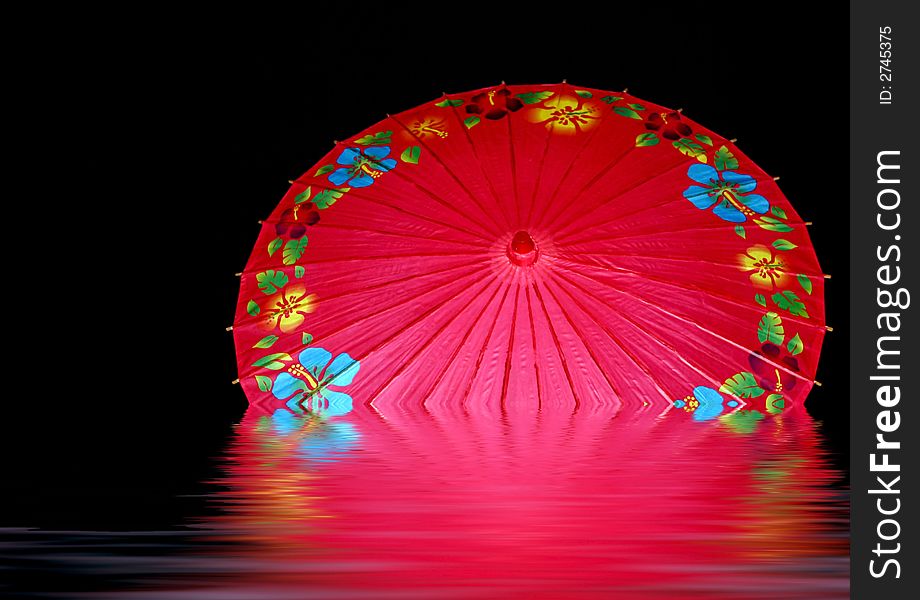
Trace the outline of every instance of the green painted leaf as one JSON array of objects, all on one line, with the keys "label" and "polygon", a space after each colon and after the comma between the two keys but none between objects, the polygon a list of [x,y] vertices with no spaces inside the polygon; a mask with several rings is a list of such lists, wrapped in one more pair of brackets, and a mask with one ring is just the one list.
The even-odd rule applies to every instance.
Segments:
[{"label": "green painted leaf", "polygon": [[759,219],[755,218],[754,221],[758,226],[765,230],[777,232],[786,232],[793,231],[793,228],[786,224],[778,220],[768,216],[764,216]]},{"label": "green painted leaf", "polygon": [[782,394],[774,393],[768,395],[765,404],[767,411],[772,414],[776,414],[782,411],[785,407],[785,400]]},{"label": "green painted leaf", "polygon": [[714,156],[714,161],[716,168],[720,170],[735,169],[739,167],[739,163],[731,151],[729,151],[727,147],[723,145],[720,149],[717,150]]},{"label": "green painted leaf", "polygon": [[445,99],[436,103],[435,106],[444,108],[445,107],[461,106],[463,104],[463,100],[459,99]]},{"label": "green painted leaf", "polygon": [[787,347],[788,351],[793,355],[797,355],[801,353],[804,349],[804,345],[798,333],[796,333],[794,337],[788,342]]},{"label": "green painted leaf", "polygon": [[267,348],[271,347],[274,343],[278,341],[279,337],[275,335],[268,335],[260,340],[254,345],[251,347],[256,348]]},{"label": "green painted leaf", "polygon": [[252,316],[257,316],[260,312],[260,307],[253,300],[249,300],[247,306],[247,313]]},{"label": "green painted leaf", "polygon": [[805,305],[799,298],[795,292],[789,290],[775,294],[771,297],[774,303],[780,308],[789,312],[794,315],[809,318]]},{"label": "green painted leaf", "polygon": [[579,96],[585,98],[592,98],[593,94],[591,92],[584,90],[576,90],[575,93]]},{"label": "green painted leaf", "polygon": [[276,353],[274,354],[267,355],[257,360],[252,366],[257,367],[263,367],[272,370],[279,370],[285,367],[284,363],[280,361],[289,361],[293,360],[289,354],[283,353]]},{"label": "green painted leaf", "polygon": [[760,305],[764,307],[766,307],[766,299],[764,295],[762,294],[756,294],[754,298],[756,302]]},{"label": "green painted leaf", "polygon": [[773,247],[779,250],[791,250],[797,248],[797,245],[787,240],[781,238],[776,240],[772,244]]},{"label": "green painted leaf", "polygon": [[517,94],[517,97],[525,104],[535,104],[540,102],[553,96],[553,92],[549,91],[543,91],[539,92],[529,92]]},{"label": "green painted leaf", "polygon": [[618,106],[613,109],[615,113],[625,117],[641,120],[642,118],[635,110],[622,106]]},{"label": "green painted leaf", "polygon": [[268,392],[271,391],[273,382],[269,377],[261,375],[254,376],[260,390],[264,392]]},{"label": "green painted leaf", "polygon": [[480,117],[476,116],[472,116],[464,119],[464,125],[469,129],[470,129],[480,123]]},{"label": "green painted leaf", "polygon": [[636,103],[631,103],[626,105],[630,108],[638,111],[645,110],[645,108],[642,104]]},{"label": "green painted leaf", "polygon": [[797,277],[798,282],[807,294],[812,295],[813,285],[810,278],[803,274],[799,274]]},{"label": "green painted leaf", "polygon": [[267,249],[269,256],[271,256],[280,248],[283,243],[283,240],[280,236],[269,243]]},{"label": "green painted leaf", "polygon": [[758,326],[758,340],[762,343],[768,342],[777,345],[781,345],[785,339],[785,334],[781,319],[777,313],[773,312],[768,312],[763,315]]},{"label": "green painted leaf", "polygon": [[285,245],[283,253],[283,264],[288,265],[294,265],[300,258],[304,252],[308,242],[308,238],[305,236],[297,240],[289,240]]},{"label": "green painted leaf", "polygon": [[335,170],[335,165],[331,164],[321,166],[315,173],[314,176],[320,176]]},{"label": "green painted leaf", "polygon": [[400,157],[403,162],[413,164],[418,164],[421,150],[419,146],[412,146],[407,148],[402,152]]},{"label": "green painted leaf", "polygon": [[735,233],[739,236],[744,239],[746,239],[746,232],[743,226],[741,225],[736,225],[734,229]]},{"label": "green painted leaf", "polygon": [[687,156],[696,158],[701,162],[706,162],[707,158],[703,149],[700,145],[689,138],[682,138],[673,142],[672,145],[682,153]]},{"label": "green painted leaf", "polygon": [[697,133],[699,134],[695,134],[695,138],[699,141],[706,144],[710,146],[713,146],[713,142],[711,138],[709,136],[702,134]]},{"label": "green painted leaf", "polygon": [[391,143],[392,131],[381,131],[372,135],[370,134],[365,135],[355,140],[355,143],[363,145],[387,145]]},{"label": "green painted leaf", "polygon": [[771,208],[771,212],[776,216],[782,219],[787,219],[787,213],[781,208],[777,206],[772,206]]},{"label": "green painted leaf", "polygon": [[313,340],[313,336],[311,334],[307,333],[302,333],[302,345],[306,345],[310,344]]},{"label": "green painted leaf", "polygon": [[[311,187],[307,187],[306,189],[295,197],[294,202],[296,204],[300,204],[309,200],[311,196]],[[330,167],[330,170],[334,169],[334,165],[326,165]],[[316,173],[319,174],[319,172]]]},{"label": "green painted leaf", "polygon": [[612,95],[608,95],[600,99],[607,104],[611,104],[618,101],[624,99],[621,97]]},{"label": "green painted leaf", "polygon": [[734,395],[740,398],[749,398],[758,397],[763,394],[765,390],[757,385],[756,379],[752,373],[748,372],[741,372],[726,380],[719,390],[720,392]]},{"label": "green painted leaf", "polygon": [[317,208],[321,209],[325,209],[332,205],[346,193],[351,189],[347,187],[332,189],[325,189],[319,192],[315,197],[313,201]]},{"label": "green painted leaf", "polygon": [[652,146],[658,144],[660,140],[655,133],[649,132],[651,133],[644,133],[640,134],[636,137],[635,144],[637,147]]},{"label": "green painted leaf", "polygon": [[267,270],[256,275],[257,284],[260,290],[266,295],[274,293],[287,284],[289,280],[287,276],[284,272],[272,270]]},{"label": "green painted leaf", "polygon": [[304,275],[305,271],[305,268],[301,265],[297,265],[294,269],[294,274],[296,278],[300,278]]}]

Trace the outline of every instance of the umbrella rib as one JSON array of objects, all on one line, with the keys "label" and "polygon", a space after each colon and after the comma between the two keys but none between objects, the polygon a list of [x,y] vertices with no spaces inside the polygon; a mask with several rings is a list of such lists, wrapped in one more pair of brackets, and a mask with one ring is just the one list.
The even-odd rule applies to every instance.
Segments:
[{"label": "umbrella rib", "polygon": [[[485,280],[485,285],[470,296],[468,303],[458,303],[459,307],[454,314],[439,327],[424,344],[417,348],[413,354],[402,362],[395,372],[391,373],[379,388],[364,401],[366,405],[370,404],[405,371],[447,328],[451,324],[476,300],[485,293],[495,280],[495,275],[491,279]],[[401,335],[405,335],[411,328],[438,310],[443,308],[445,304],[457,298],[453,295],[442,302],[431,307],[403,328],[395,335],[389,337],[364,353],[361,360],[365,360],[370,356],[398,340]]]},{"label": "umbrella rib", "polygon": [[507,352],[506,356],[500,400],[500,407],[503,414],[505,410],[505,400],[507,393],[512,364],[512,357],[514,346],[514,338],[516,331],[516,327],[519,299],[521,286],[517,285],[516,288],[513,307],[512,318]]},{"label": "umbrella rib", "polygon": [[[357,193],[352,190],[348,192],[349,198],[353,198],[357,200],[361,200],[384,206],[407,216],[420,219],[459,231],[463,233],[477,237],[486,241],[491,241],[491,238],[471,230],[430,217],[408,211],[398,206],[370,196],[365,194]],[[337,188],[331,188],[317,184],[310,184],[315,185],[325,191],[334,190]],[[262,223],[273,223],[281,221],[269,218]],[[481,225],[474,220],[464,215],[465,218],[476,225]],[[483,232],[490,233],[489,231],[483,228]],[[456,212],[456,208],[451,209]]]},{"label": "umbrella rib", "polygon": [[[446,362],[449,365],[454,362],[468,339],[479,323],[485,311],[485,309],[477,315],[473,324],[466,331]],[[422,406],[426,406],[428,400],[431,394],[437,387],[446,375],[447,368],[441,370],[422,398]],[[484,306],[490,306],[501,288],[500,282]],[[497,276],[493,276],[492,281],[497,281]]]},{"label": "umbrella rib", "polygon": [[[593,213],[597,210],[623,197],[660,177],[680,168],[686,165],[686,162],[679,162],[663,171],[659,171],[634,183],[630,186],[617,192],[613,195],[607,197],[589,209],[578,212],[573,211],[573,217],[559,224],[557,239],[565,239],[564,231],[576,224],[584,217]],[[654,210],[675,201],[682,196],[675,193],[674,197],[668,196],[664,202],[651,205],[643,205],[637,210],[618,216],[613,221],[644,212],[648,210]],[[597,226],[593,222],[591,226]]]},{"label": "umbrella rib", "polygon": [[[427,277],[460,269],[472,267],[481,264],[482,260],[478,259],[473,261],[421,273],[412,273],[406,276],[396,279],[386,281],[378,284],[366,285],[356,289],[329,296],[325,296],[321,299],[326,302],[343,298],[353,294],[383,289],[389,286],[404,283],[408,281]],[[248,317],[234,323],[234,329],[251,323],[258,322],[262,317],[257,316],[253,317]]]},{"label": "umbrella rib", "polygon": [[590,144],[593,139],[602,128],[599,124],[594,130],[585,136],[585,142],[581,145],[576,153],[570,161],[565,172],[557,184],[553,192],[549,197],[549,202],[545,203],[546,208],[541,213],[540,218],[533,221],[536,223],[542,223],[547,213],[551,208],[556,197],[562,185],[568,177],[579,160],[584,149]]},{"label": "umbrella rib", "polygon": [[[407,238],[424,240],[430,242],[433,238],[429,235],[416,235],[400,231],[387,231],[379,229],[372,229],[340,224],[335,224],[324,222],[323,229],[329,228],[360,232],[375,233],[402,238]],[[437,238],[438,243],[447,243],[487,249],[491,245],[484,243],[476,243],[468,241]]]},{"label": "umbrella rib", "polygon": [[[476,223],[475,219],[471,218],[468,214],[465,214],[455,206],[429,189],[403,175],[401,171],[399,173],[401,178],[436,202],[447,208],[471,222]],[[489,233],[491,232],[483,227],[484,232]],[[393,172],[398,172],[394,170]]]},{"label": "umbrella rib", "polygon": [[[635,146],[628,146],[627,149],[620,154],[604,168],[597,173],[576,192],[572,197],[575,198],[580,198],[585,191],[594,185],[605,175],[619,163],[637,147]],[[560,210],[565,211],[569,206],[564,203],[558,203],[559,208],[554,218],[561,216]],[[541,220],[541,226],[543,220],[550,215],[548,211]],[[587,213],[591,212],[598,207],[594,207],[584,212]],[[548,221],[552,222],[553,218]],[[602,202],[599,206],[604,204]]]},{"label": "umbrella rib", "polygon": [[[647,365],[631,352],[607,326],[601,324],[601,319],[574,295],[560,285],[563,292],[605,332],[633,363],[637,365],[646,375],[665,398],[670,401],[671,397],[665,389],[663,384],[656,379]],[[675,356],[692,370],[711,382],[720,385],[722,382],[707,374],[699,368],[688,361],[671,345],[630,317],[627,313],[620,310],[613,304],[609,304],[610,308],[622,318],[650,337],[661,346],[673,352]],[[607,305],[605,301],[591,291],[559,273],[558,276],[584,293]]]},{"label": "umbrella rib", "polygon": [[[643,326],[639,321],[633,318],[628,313],[617,308],[615,304],[609,303],[594,292],[560,273],[558,276],[584,293],[610,308],[625,320],[644,333],[661,346],[671,351],[676,358],[714,386],[721,386],[723,382],[713,375],[706,372],[703,368],[692,363],[675,347],[652,331]],[[669,401],[672,397],[665,392],[666,397]],[[660,390],[664,391],[662,386],[658,386]],[[650,372],[646,370],[647,375]]]},{"label": "umbrella rib", "polygon": [[507,284],[495,316],[486,336],[477,358],[473,373],[468,382],[461,402],[461,406],[465,407],[473,384],[476,379],[487,348],[503,308],[506,299],[511,288],[511,284]]},{"label": "umbrella rib", "polygon": [[[651,235],[659,236],[663,234],[667,234],[680,233],[694,231],[708,231],[723,230],[727,227],[725,221],[708,226],[697,226],[666,230],[657,229],[653,232],[649,233],[635,233],[627,235],[613,236],[597,236],[589,238],[573,239],[570,237],[557,238],[560,243],[564,242],[568,245],[605,241],[613,241],[618,240],[649,237]],[[624,217],[632,216],[641,212],[641,210],[615,218],[594,226],[598,228],[606,224],[613,223]],[[798,221],[789,221],[788,224],[793,225],[804,225],[804,222]],[[664,205],[662,204],[645,208],[658,208]]]},{"label": "umbrella rib", "polygon": [[[745,347],[703,326],[695,320],[688,317],[682,317],[671,312],[659,304],[646,299],[637,295],[625,292],[616,288],[611,287],[610,289],[617,293],[629,296],[639,302],[655,309],[673,319],[682,322],[691,324],[700,330],[748,354],[752,354],[753,350]],[[782,370],[792,376],[809,382],[813,382],[813,380],[799,373],[791,371],[786,367],[770,360],[766,357],[760,357],[766,362]],[[578,274],[596,283],[597,281],[586,276]],[[571,272],[577,274],[575,270],[567,269]]]},{"label": "umbrella rib", "polygon": [[[491,232],[497,235],[504,229],[493,216],[491,212],[487,211],[472,192],[448,166],[432,148],[420,138],[415,138],[444,169],[447,174],[458,184],[471,199],[481,212],[486,217],[495,225],[496,229]],[[407,126],[394,116],[390,118],[401,126],[409,135],[413,135]],[[461,127],[466,133],[466,127],[461,123]],[[485,177],[484,171],[483,176]]]},{"label": "umbrella rib", "polygon": [[539,364],[536,340],[536,331],[529,286],[525,286],[525,296],[527,301],[528,315],[532,341],[532,350],[534,357],[534,366],[538,407],[538,411],[542,410],[542,401]]},{"label": "umbrella rib", "polygon": [[[413,295],[398,302],[389,305],[384,309],[357,320],[349,322],[337,329],[325,334],[322,338],[317,335],[317,339],[328,338],[338,334],[350,327],[363,323],[370,319],[391,311],[396,308],[417,300],[431,292],[447,288],[442,284],[438,283],[422,292]],[[480,275],[478,270],[461,277],[452,279],[450,284],[455,284],[464,281],[472,276]],[[365,289],[356,291],[367,291]]]},{"label": "umbrella rib", "polygon": [[546,140],[541,158],[536,171],[536,180],[534,184],[533,192],[531,196],[530,203],[526,221],[530,228],[533,224],[531,219],[536,209],[536,201],[542,179],[542,175],[553,136],[551,132],[547,130]]},{"label": "umbrella rib", "polygon": [[574,383],[560,342],[554,325],[550,316],[545,302],[540,291],[536,281],[532,283],[535,295],[541,306],[547,321],[554,344],[561,361],[562,367],[573,396],[575,403],[575,413],[579,410],[581,404],[574,386]]},{"label": "umbrella rib", "polygon": [[[591,347],[583,332],[577,328],[573,319],[563,303],[559,299],[550,287],[548,282],[544,282],[544,287],[559,307],[563,315],[568,322],[573,331],[582,341],[586,350],[616,397],[617,401],[622,401],[623,396],[610,378],[605,369],[602,368],[600,362]],[[595,324],[600,325],[596,320]],[[620,344],[614,340],[617,345]]]},{"label": "umbrella rib", "polygon": [[[461,118],[457,107],[451,105],[450,109],[456,118],[459,124],[459,128],[463,131],[464,137],[468,143],[484,180],[487,184],[496,206],[503,207],[503,203],[499,202],[498,195],[495,190],[493,183],[486,173],[469,131],[469,129]],[[510,229],[512,226],[504,210],[498,210],[505,221],[505,226]],[[511,117],[506,115],[507,119]],[[501,225],[498,229],[501,230]]]},{"label": "umbrella rib", "polygon": [[[591,256],[606,256],[615,258],[619,257],[646,258],[656,260],[661,260],[690,263],[702,263],[716,266],[734,268],[741,272],[749,273],[752,269],[741,269],[738,263],[728,263],[702,258],[680,258],[668,256],[651,255],[635,253],[617,252],[605,252],[591,251]],[[815,278],[823,278],[823,276],[806,273],[801,274]],[[565,259],[564,255],[559,257]],[[791,275],[794,273],[786,272]]]},{"label": "umbrella rib", "polygon": [[520,214],[520,203],[518,193],[518,185],[517,176],[516,157],[514,149],[512,126],[512,118],[507,118],[508,127],[509,145],[511,176],[513,193],[514,209],[513,214],[516,219],[519,226],[523,221]]},{"label": "umbrella rib", "polygon": [[[567,258],[561,260],[581,265],[589,268],[610,269],[630,274],[640,278],[654,282],[673,286],[688,291],[699,292],[708,296],[714,296],[735,305],[750,311],[760,312],[760,309],[738,301],[738,300],[715,291],[702,289],[693,285],[680,283],[669,279],[657,277],[649,274],[614,265],[602,266]],[[800,319],[800,317],[790,314],[787,318],[802,326],[818,329],[824,329],[824,326]]]}]

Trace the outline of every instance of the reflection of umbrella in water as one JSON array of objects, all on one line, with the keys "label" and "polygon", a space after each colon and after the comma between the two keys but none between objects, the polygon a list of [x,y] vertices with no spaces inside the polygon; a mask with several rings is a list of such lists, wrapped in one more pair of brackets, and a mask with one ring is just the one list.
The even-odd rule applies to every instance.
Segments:
[{"label": "reflection of umbrella in water", "polygon": [[781,412],[804,399],[812,386],[824,333],[823,278],[804,224],[772,179],[733,144],[676,112],[629,96],[563,85],[503,86],[447,97],[389,118],[341,143],[295,183],[266,221],[243,274],[234,328],[240,380],[251,402],[284,402],[341,415],[357,400],[375,407],[444,404],[509,412],[612,409],[679,410],[703,421],[731,411]]}]

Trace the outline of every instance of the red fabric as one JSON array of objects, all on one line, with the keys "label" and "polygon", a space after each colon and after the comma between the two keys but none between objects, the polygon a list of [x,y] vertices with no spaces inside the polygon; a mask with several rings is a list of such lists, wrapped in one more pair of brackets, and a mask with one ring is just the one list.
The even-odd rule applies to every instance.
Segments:
[{"label": "red fabric", "polygon": [[[674,409],[700,385],[719,391],[727,413],[742,408],[764,410],[771,394],[781,395],[785,408],[804,400],[812,386],[825,330],[823,277],[804,223],[773,180],[732,143],[676,112],[626,94],[563,85],[499,87],[445,97],[389,118],[343,142],[296,181],[264,224],[243,275],[234,329],[241,383],[251,401],[283,402],[265,386],[296,363],[308,332],[310,345],[360,361],[360,370],[345,390],[357,405],[430,404],[497,407],[526,413],[542,408],[602,407]],[[699,208],[683,195],[689,187],[702,185],[687,174],[692,165],[714,165],[723,147],[738,164],[721,170],[751,176],[770,210],[746,216],[742,232],[708,208]],[[345,149],[385,148],[390,152],[367,169],[380,172],[367,188],[331,182]],[[271,300],[287,289],[300,298],[313,297],[311,309],[282,326],[267,321]],[[516,265],[508,254],[513,236],[526,231],[538,252],[533,265]],[[768,275],[757,287],[742,266],[746,260],[781,264],[775,286]],[[758,382],[751,398],[731,391],[725,380],[746,372]],[[258,274],[283,272],[288,283],[274,294],[259,289]],[[758,326],[770,313],[782,321],[783,336],[763,339]],[[285,248],[299,234],[309,241],[294,264],[285,264]],[[674,147],[674,136],[696,143],[707,163]],[[317,193],[351,187],[329,207],[315,205]],[[271,369],[254,365],[273,352],[286,355]],[[361,139],[391,131],[387,144],[362,144]],[[784,308],[783,292],[792,292],[803,307]],[[270,334],[279,338],[268,348],[252,347]],[[658,136],[654,145],[638,145],[644,134]],[[308,190],[310,200],[295,206],[296,198]],[[373,167],[394,158],[395,167]],[[269,253],[273,240],[284,244]],[[548,98],[530,103],[541,92]]]}]

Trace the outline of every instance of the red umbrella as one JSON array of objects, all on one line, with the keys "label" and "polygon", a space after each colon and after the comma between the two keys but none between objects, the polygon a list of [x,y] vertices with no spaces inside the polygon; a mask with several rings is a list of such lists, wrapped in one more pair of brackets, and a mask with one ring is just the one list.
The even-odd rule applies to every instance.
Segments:
[{"label": "red umbrella", "polygon": [[251,403],[286,403],[318,413],[344,414],[356,403],[372,406],[436,404],[519,412],[630,407],[675,412],[703,421],[741,410],[777,413],[803,401],[811,388],[825,331],[823,276],[803,222],[773,180],[733,144],[675,111],[628,95],[563,85],[502,86],[449,96],[390,117],[341,143],[296,181],[266,221],[243,274],[234,327],[240,381]]}]

